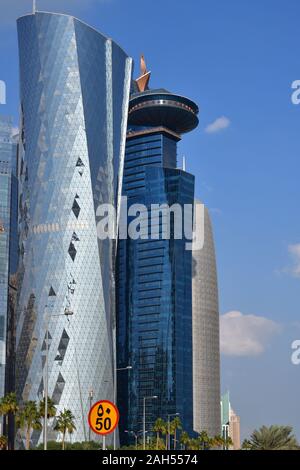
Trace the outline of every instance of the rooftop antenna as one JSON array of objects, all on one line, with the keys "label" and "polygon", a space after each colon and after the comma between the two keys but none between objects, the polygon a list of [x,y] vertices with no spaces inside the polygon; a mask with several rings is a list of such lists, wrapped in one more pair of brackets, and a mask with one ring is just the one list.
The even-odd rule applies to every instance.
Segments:
[{"label": "rooftop antenna", "polygon": [[185,171],[186,171],[186,160],[185,156],[183,156],[182,163],[182,170]]},{"label": "rooftop antenna", "polygon": [[33,14],[37,13],[36,12],[36,0],[33,0]]}]

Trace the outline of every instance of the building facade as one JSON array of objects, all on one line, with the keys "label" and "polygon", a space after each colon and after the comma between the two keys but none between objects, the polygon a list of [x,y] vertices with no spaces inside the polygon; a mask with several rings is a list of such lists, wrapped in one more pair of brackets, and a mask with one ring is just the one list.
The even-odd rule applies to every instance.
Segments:
[{"label": "building facade", "polygon": [[235,413],[233,409],[230,410],[229,431],[229,435],[231,438],[233,443],[232,448],[232,450],[240,450],[241,448],[240,426],[240,417]]},{"label": "building facade", "polygon": [[[115,240],[100,240],[97,235],[97,208],[102,202],[118,206],[124,157],[132,61],[118,45],[81,21],[67,15],[39,12],[20,18],[18,22],[22,123],[20,149],[19,245],[20,257],[19,269],[16,350],[16,388],[19,401],[40,400],[45,392],[46,381],[48,377],[48,394],[54,401],[59,412],[65,408],[70,409],[75,417],[76,430],[71,438],[75,441],[87,440],[87,418],[91,391],[94,401],[113,397],[115,360]],[[32,434],[33,445],[43,440],[40,431]],[[49,439],[57,439],[58,435],[49,429]],[[48,348],[48,368],[44,365]],[[73,316],[64,315],[71,311]]]},{"label": "building facade", "polygon": [[204,228],[204,243],[202,249],[193,250],[193,364],[194,430],[199,433],[204,430],[211,436],[219,435],[221,430],[220,391],[220,362],[219,339],[219,318],[217,272],[212,226],[208,210],[205,206],[201,223]]},{"label": "building facade", "polygon": [[230,395],[228,390],[221,398],[221,413],[222,433],[222,437],[226,438],[230,437],[233,443],[233,445],[229,447],[231,451],[232,450],[238,450],[241,448],[240,425],[240,418],[234,411],[231,406],[230,399]]},{"label": "building facade", "polygon": [[[187,203],[192,209],[194,200],[194,176],[177,168],[177,144],[182,134],[196,127],[198,123],[198,108],[192,101],[162,89],[148,90],[147,85],[149,75],[142,63],[141,77],[135,82],[129,105],[128,127],[123,182],[123,196],[127,196],[128,209],[137,204],[143,205],[140,215],[142,222],[139,238],[118,241],[118,308],[117,346],[118,368],[130,365],[132,369],[118,374],[118,404],[122,412],[120,422],[120,438],[123,443],[128,442],[131,433],[139,433],[143,428],[145,418],[145,430],[150,433],[157,418],[173,419],[175,412],[179,414],[185,430],[191,433],[193,429],[192,330],[192,252],[186,249],[187,238],[174,239],[174,219],[169,223],[170,239],[164,238],[165,221],[162,217],[162,213],[154,215],[153,204],[159,206],[176,204],[182,208]],[[126,222],[129,228],[135,217],[130,213]]]},{"label": "building facade", "polygon": [[14,315],[13,292],[15,288],[14,281],[17,268],[18,247],[17,242],[17,197],[18,193],[17,172],[17,145],[12,135],[12,119],[8,117],[0,116],[0,398],[4,396],[6,392],[13,391],[14,381],[14,359],[12,356],[12,349],[14,333]]}]

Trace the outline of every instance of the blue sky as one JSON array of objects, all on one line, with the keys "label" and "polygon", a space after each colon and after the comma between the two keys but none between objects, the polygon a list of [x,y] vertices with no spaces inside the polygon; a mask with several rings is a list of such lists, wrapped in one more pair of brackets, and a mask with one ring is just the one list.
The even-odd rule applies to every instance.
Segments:
[{"label": "blue sky", "polygon": [[[241,417],[243,438],[261,424],[292,424],[300,440],[300,367],[291,364],[291,341],[300,338],[299,294],[300,288],[300,221],[298,205],[300,198],[300,107],[291,103],[291,82],[300,78],[299,33],[300,4],[298,0],[188,0],[182,2],[170,0],[37,0],[39,9],[72,13],[113,38],[135,59],[137,66],[140,53],[144,53],[152,74],[151,87],[163,87],[194,99],[200,106],[200,124],[197,130],[184,137],[179,147],[179,156],[185,154],[187,161],[187,170],[195,174],[197,179],[197,194],[211,210],[214,226],[218,265],[222,335],[222,389],[230,388],[232,406]],[[13,114],[17,125],[18,101],[18,69],[15,18],[31,9],[31,0],[2,0],[0,24],[0,79],[7,82],[7,105],[0,107],[1,114]]]}]

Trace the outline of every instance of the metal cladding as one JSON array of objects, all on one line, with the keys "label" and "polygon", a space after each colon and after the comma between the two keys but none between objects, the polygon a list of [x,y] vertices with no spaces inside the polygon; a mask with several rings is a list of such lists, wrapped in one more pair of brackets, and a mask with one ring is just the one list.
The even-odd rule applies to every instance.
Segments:
[{"label": "metal cladding", "polygon": [[[20,237],[19,295],[18,299],[16,353],[17,357],[17,395],[20,400],[40,400],[44,392],[46,337],[46,322],[49,317],[49,395],[57,405],[58,413],[65,408],[70,409],[75,417],[76,428],[72,437],[73,442],[87,439],[87,418],[89,407],[89,392],[92,388],[95,400],[111,398],[113,394],[113,382],[115,331],[114,245],[112,240],[101,241],[97,236],[96,211],[100,203],[118,204],[121,188],[119,178],[122,174],[125,144],[132,61],[120,47],[97,31],[73,17],[59,14],[37,12],[18,19],[20,64],[22,127],[22,155],[20,181],[21,185],[19,229]],[[33,445],[41,441],[40,431],[32,434]],[[72,317],[63,316],[66,308],[73,311]],[[49,430],[49,440],[58,436]]]}]

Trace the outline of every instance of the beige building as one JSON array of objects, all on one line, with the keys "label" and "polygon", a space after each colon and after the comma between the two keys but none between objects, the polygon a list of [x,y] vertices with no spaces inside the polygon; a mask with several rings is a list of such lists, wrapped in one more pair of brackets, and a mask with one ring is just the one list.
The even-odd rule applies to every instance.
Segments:
[{"label": "beige building", "polygon": [[219,339],[219,316],[218,295],[217,274],[214,243],[213,238],[213,231],[208,210],[205,206],[201,216],[204,223],[204,244],[201,250],[193,249],[193,284],[192,288],[193,298],[193,398],[194,430],[199,433],[204,430],[211,436],[219,435],[221,430],[220,393],[220,362]]},{"label": "beige building", "polygon": [[238,450],[241,448],[240,427],[240,417],[236,414],[232,408],[230,408],[229,417],[229,435],[231,438],[233,442],[233,446],[230,448],[233,450]]}]

